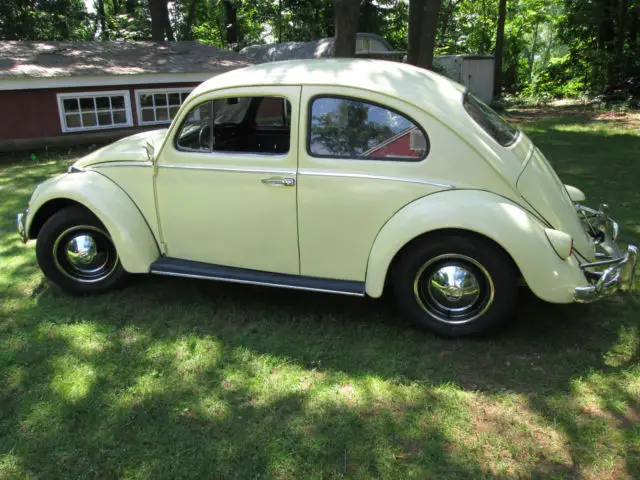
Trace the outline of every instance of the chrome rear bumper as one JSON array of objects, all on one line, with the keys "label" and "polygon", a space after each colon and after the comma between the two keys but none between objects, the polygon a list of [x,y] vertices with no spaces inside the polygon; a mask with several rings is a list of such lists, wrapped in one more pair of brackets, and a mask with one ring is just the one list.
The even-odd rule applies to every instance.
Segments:
[{"label": "chrome rear bumper", "polygon": [[[594,281],[594,284],[586,287],[577,287],[574,291],[574,301],[584,303],[592,302],[613,294],[621,288],[632,289],[635,271],[638,260],[638,248],[633,245],[628,245],[626,254],[621,257],[590,263],[580,265],[586,276]],[[597,272],[597,269],[605,269]]]},{"label": "chrome rear bumper", "polygon": [[611,295],[622,288],[628,290],[632,289],[639,252],[635,245],[629,245],[625,252],[621,251],[615,242],[619,232],[618,224],[608,216],[608,208],[605,204],[595,210],[576,203],[576,208],[584,223],[587,231],[596,245],[596,249],[601,251],[595,255],[601,260],[594,262],[581,264],[580,267],[592,285],[585,287],[577,287],[574,291],[574,301],[584,303],[592,302]]}]

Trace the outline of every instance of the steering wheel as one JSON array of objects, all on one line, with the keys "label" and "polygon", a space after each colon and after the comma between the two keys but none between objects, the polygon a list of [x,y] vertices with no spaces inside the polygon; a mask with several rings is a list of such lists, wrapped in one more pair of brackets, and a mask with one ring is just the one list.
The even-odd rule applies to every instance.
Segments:
[{"label": "steering wheel", "polygon": [[211,129],[209,124],[202,126],[198,134],[198,139],[199,145],[201,149],[205,148],[210,150],[212,147],[211,134],[210,136]]}]

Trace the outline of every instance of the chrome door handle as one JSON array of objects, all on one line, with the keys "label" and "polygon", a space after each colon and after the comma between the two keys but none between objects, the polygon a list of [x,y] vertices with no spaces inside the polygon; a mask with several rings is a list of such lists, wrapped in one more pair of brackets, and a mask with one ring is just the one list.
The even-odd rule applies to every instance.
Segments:
[{"label": "chrome door handle", "polygon": [[288,187],[295,186],[295,179],[287,177],[283,178],[284,177],[271,177],[269,178],[265,178],[261,180],[262,183],[273,186],[286,186]]}]

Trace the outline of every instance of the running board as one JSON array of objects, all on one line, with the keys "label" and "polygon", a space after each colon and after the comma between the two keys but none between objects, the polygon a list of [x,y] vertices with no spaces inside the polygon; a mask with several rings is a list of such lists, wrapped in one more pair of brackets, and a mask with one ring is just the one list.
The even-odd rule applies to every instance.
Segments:
[{"label": "running board", "polygon": [[168,257],[162,257],[151,264],[151,273],[162,275],[221,281],[246,284],[330,293],[358,296],[365,296],[365,286],[364,282],[338,280],[304,276],[259,271],[240,268],[223,266]]}]

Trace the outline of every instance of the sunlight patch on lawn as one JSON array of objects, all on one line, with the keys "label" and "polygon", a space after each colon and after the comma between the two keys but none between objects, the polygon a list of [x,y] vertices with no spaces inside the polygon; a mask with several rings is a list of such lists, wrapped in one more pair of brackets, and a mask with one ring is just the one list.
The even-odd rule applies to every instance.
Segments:
[{"label": "sunlight patch on lawn", "polygon": [[69,402],[74,403],[86,397],[97,380],[97,373],[95,367],[90,363],[81,361],[76,357],[69,354],[57,357],[51,359],[51,365],[54,372],[52,376],[51,385],[52,390],[65,400]]}]

